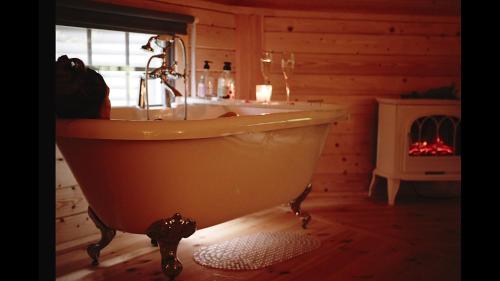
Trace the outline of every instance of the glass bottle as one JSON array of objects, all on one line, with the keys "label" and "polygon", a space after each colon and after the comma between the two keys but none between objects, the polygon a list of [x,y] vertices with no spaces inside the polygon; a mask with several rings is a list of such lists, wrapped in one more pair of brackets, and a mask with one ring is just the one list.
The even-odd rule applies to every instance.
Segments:
[{"label": "glass bottle", "polygon": [[286,99],[287,103],[290,102],[290,89],[289,80],[294,70],[295,62],[295,58],[294,53],[288,52],[283,52],[281,62],[281,67],[283,74],[285,82],[286,94]]},{"label": "glass bottle", "polygon": [[262,56],[260,59],[261,73],[263,76],[264,80],[264,84],[270,85],[271,83],[270,77],[271,71],[271,66],[273,59],[273,53],[272,51],[270,52],[264,52],[263,51]]},{"label": "glass bottle", "polygon": [[235,89],[234,80],[231,73],[231,62],[224,62],[223,70],[218,79],[217,92],[217,96],[218,98],[229,99],[234,99],[235,97]]},{"label": "glass bottle", "polygon": [[210,65],[208,64],[212,61],[209,61],[205,60],[204,69],[199,81],[198,86],[197,96],[200,97],[210,97],[214,96],[214,80],[210,73]]}]

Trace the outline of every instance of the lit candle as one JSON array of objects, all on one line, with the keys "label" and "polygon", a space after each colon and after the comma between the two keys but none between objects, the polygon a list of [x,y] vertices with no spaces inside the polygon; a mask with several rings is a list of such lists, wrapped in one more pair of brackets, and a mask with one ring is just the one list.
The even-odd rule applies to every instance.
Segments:
[{"label": "lit candle", "polygon": [[259,102],[268,102],[271,100],[272,90],[272,85],[256,85],[256,100]]}]

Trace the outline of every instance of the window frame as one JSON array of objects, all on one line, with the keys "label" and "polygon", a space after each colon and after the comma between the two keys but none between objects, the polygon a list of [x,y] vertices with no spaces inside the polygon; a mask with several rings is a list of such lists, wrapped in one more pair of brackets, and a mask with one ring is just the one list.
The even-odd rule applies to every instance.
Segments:
[{"label": "window frame", "polygon": [[194,16],[162,12],[139,8],[91,1],[73,0],[56,0],[56,25],[63,25],[90,28],[155,34],[167,34],[171,35],[178,34],[187,35],[187,23],[194,23]]}]

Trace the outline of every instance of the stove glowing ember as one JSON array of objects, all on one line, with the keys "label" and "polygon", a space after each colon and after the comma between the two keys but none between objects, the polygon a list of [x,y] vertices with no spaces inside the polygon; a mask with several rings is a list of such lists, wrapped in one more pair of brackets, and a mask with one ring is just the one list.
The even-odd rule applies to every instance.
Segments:
[{"label": "stove glowing ember", "polygon": [[445,156],[454,155],[454,151],[453,147],[446,144],[438,137],[434,143],[429,143],[426,141],[416,142],[410,145],[409,152],[409,156]]}]

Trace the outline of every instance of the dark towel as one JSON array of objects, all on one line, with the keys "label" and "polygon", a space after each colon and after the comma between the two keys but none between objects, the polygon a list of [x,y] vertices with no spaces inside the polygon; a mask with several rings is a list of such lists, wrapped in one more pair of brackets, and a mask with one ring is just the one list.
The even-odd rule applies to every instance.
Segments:
[{"label": "dark towel", "polygon": [[419,93],[415,91],[408,93],[401,94],[400,97],[403,99],[459,99],[456,95],[456,91],[454,86],[449,86],[451,87],[444,87],[431,89],[425,92]]}]

